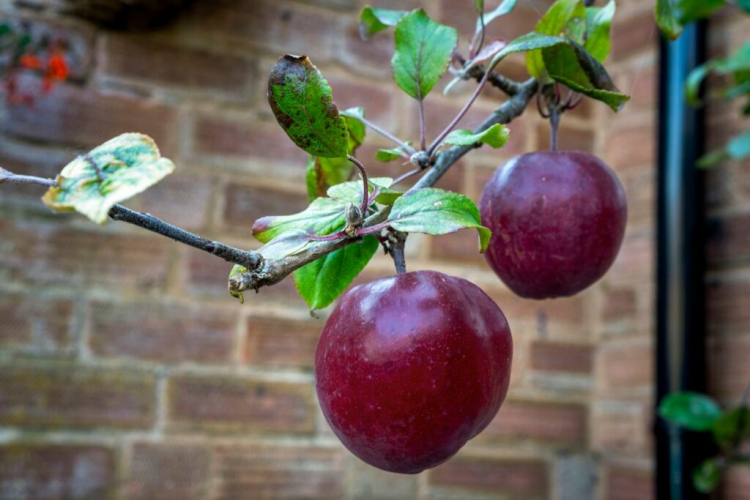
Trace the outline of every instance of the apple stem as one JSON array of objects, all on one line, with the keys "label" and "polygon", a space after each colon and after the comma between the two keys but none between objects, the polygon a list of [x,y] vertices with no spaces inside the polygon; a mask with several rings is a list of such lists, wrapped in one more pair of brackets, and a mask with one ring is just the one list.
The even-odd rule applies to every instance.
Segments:
[{"label": "apple stem", "polygon": [[558,137],[558,131],[560,120],[560,112],[556,109],[551,109],[550,112],[551,143],[551,151],[557,151]]},{"label": "apple stem", "polygon": [[399,274],[403,274],[407,272],[405,258],[405,252],[406,234],[397,231],[393,231],[388,235],[389,245],[389,252],[393,258],[397,273]]}]

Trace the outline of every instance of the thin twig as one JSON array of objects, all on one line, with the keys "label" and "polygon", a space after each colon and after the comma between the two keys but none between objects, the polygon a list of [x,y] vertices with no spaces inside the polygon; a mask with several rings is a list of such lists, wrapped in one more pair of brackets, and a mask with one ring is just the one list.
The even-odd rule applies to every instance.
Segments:
[{"label": "thin twig", "polygon": [[23,184],[38,185],[46,187],[56,187],[56,182],[52,179],[42,178],[38,177],[22,175],[18,175],[7,172],[11,175],[4,176],[0,176],[0,184],[5,183],[14,184]]},{"label": "thin twig", "polygon": [[420,123],[420,147],[423,152],[426,148],[426,123],[424,102],[421,98],[418,100]]},{"label": "thin twig", "polygon": [[403,149],[410,155],[416,154],[416,150],[389,132],[370,121],[362,117],[357,118],[373,131],[390,140],[399,146]]},{"label": "thin twig", "polygon": [[363,195],[361,204],[360,209],[362,214],[365,214],[369,206],[369,184],[367,172],[363,164],[353,156],[349,155],[348,160],[353,163],[359,170],[362,176],[363,186]]},{"label": "thin twig", "polygon": [[408,234],[396,231],[393,231],[391,235],[389,235],[389,245],[388,250],[393,259],[396,270],[398,274],[403,274],[407,272],[406,268],[405,253],[405,245]]},{"label": "thin twig", "polygon": [[396,185],[413,176],[417,175],[425,169],[418,167],[414,169],[403,174],[391,182],[390,187],[392,187]]}]

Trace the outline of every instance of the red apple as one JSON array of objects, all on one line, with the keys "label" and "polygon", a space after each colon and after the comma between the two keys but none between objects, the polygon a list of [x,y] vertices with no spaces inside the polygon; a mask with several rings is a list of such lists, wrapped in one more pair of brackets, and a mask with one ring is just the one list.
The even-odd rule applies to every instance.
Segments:
[{"label": "red apple", "polygon": [[500,309],[480,288],[466,280],[431,271],[422,271],[397,275],[354,288],[344,296],[327,321],[317,348],[315,364],[316,389],[323,413],[334,432],[350,451],[368,464],[391,472],[417,473],[446,461],[489,424],[499,410],[508,389],[512,355],[512,339],[506,319]]},{"label": "red apple", "polygon": [[578,151],[545,151],[521,155],[507,162],[496,171],[485,187],[480,203],[482,223],[494,233],[485,256],[490,266],[509,288],[522,297],[540,299],[574,295],[597,281],[607,272],[619,252],[626,226],[627,206],[624,190],[613,171],[594,155]]}]

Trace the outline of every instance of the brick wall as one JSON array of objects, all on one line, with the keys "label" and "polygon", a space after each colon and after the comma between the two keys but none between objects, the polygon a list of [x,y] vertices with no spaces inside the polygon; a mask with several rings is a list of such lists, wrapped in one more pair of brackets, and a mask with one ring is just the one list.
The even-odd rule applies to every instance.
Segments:
[{"label": "brick wall", "polygon": [[[614,30],[614,50],[609,67],[620,88],[633,94],[633,102],[616,117],[604,105],[587,102],[562,120],[561,147],[594,151],[618,171],[631,203],[624,250],[606,279],[574,298],[544,302],[526,301],[511,294],[487,269],[469,232],[434,239],[413,234],[408,247],[410,269],[436,269],[473,280],[497,301],[510,320],[515,340],[513,381],[506,404],[490,427],[445,465],[417,476],[390,475],[362,464],[343,449],[325,423],[314,397],[312,367],[315,344],[324,320],[310,318],[290,279],[239,304],[226,293],[227,263],[119,223],[100,228],[75,215],[52,215],[40,202],[38,189],[3,189],[0,202],[0,498],[227,499],[470,499],[641,500],[651,498],[652,468],[650,428],[652,393],[656,42],[650,0],[622,4]],[[356,17],[363,0],[197,0],[168,28],[138,35],[104,32],[82,22],[32,9],[11,8],[3,15],[28,19],[38,29],[63,34],[70,42],[74,56],[73,79],[38,101],[35,109],[5,108],[0,121],[0,165],[20,173],[51,176],[78,153],[124,131],[150,133],[179,167],[175,174],[128,204],[210,237],[255,249],[248,229],[260,215],[291,213],[305,206],[304,157],[276,125],[264,100],[264,80],[277,57],[286,52],[308,54],[328,78],[341,107],[363,104],[372,120],[412,139],[418,126],[414,106],[389,80],[390,38],[384,35],[367,44],[359,40]],[[746,233],[750,195],[740,170],[744,166],[717,170],[715,193],[732,192],[715,203],[711,282],[712,354],[720,365],[735,367],[712,377],[715,390],[731,400],[747,376],[748,316],[743,316],[739,292],[750,288],[734,269],[748,265]],[[461,161],[439,184],[477,199],[486,180],[505,158],[548,145],[548,128],[533,110],[512,124],[512,141],[501,151],[480,150]],[[424,5],[430,14],[465,31],[474,23],[471,7],[452,0],[372,1],[391,9]],[[491,35],[509,39],[532,30],[548,1],[522,1],[512,16],[492,26]],[[428,119],[433,136],[456,113],[462,101],[435,93],[428,100]],[[375,175],[396,176],[402,167],[373,161],[378,147],[390,145],[371,134],[360,157]],[[469,128],[495,107],[503,95],[491,88],[462,124]],[[393,274],[392,262],[379,255],[356,282]],[[516,78],[525,78],[521,57],[503,61],[501,69]],[[740,491],[747,477],[735,472],[731,488]]]},{"label": "brick wall", "polygon": [[[706,182],[707,228],[707,250],[708,268],[706,276],[708,339],[707,352],[709,393],[726,406],[738,404],[746,387],[750,381],[750,314],[748,310],[750,291],[750,161],[724,164],[707,172]],[[722,147],[728,139],[747,129],[747,120],[741,121],[741,103],[736,101],[731,103],[715,102],[707,108],[707,148],[714,149]],[[710,55],[722,55],[734,52],[747,40],[750,19],[727,12],[711,21],[708,47]],[[725,474],[721,498],[743,500],[750,498],[750,466],[735,467]],[[726,82],[713,79],[711,85],[718,86]]]}]

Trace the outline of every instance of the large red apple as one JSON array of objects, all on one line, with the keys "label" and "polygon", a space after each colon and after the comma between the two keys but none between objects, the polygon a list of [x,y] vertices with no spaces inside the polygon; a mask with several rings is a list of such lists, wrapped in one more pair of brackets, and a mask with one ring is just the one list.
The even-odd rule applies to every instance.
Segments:
[{"label": "large red apple", "polygon": [[315,364],[316,389],[322,410],[333,431],[350,451],[369,464],[391,472],[417,473],[440,464],[455,454],[465,443],[483,430],[495,416],[507,393],[512,357],[512,339],[506,319],[496,304],[479,288],[466,280],[431,271],[422,271],[397,275],[354,288],[344,296],[326,323],[317,348]]},{"label": "large red apple", "polygon": [[485,257],[495,272],[510,289],[522,297],[540,299],[573,295],[593,284],[605,274],[618,254],[626,227],[627,209],[625,193],[614,172],[600,160],[591,154],[575,151],[545,151],[521,155],[509,161],[497,170],[485,187],[480,203],[482,223],[493,232]]}]

